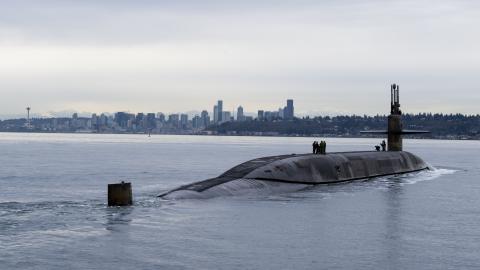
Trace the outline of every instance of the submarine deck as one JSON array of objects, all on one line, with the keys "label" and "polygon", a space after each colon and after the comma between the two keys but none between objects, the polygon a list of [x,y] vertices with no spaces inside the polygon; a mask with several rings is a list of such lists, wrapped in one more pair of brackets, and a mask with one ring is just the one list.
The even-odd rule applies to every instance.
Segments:
[{"label": "submarine deck", "polygon": [[412,172],[423,170],[429,168],[421,159],[410,153],[401,151],[395,152],[358,151],[356,152],[333,152],[325,155],[311,154],[296,154],[262,157],[245,162],[234,167],[217,177],[185,185],[160,195],[162,197],[173,192],[180,190],[187,190],[201,192],[216,186],[241,178],[288,183],[305,184],[313,185],[335,183]]},{"label": "submarine deck", "polygon": [[163,194],[159,197],[178,190],[190,190],[194,191],[201,192],[215,186],[237,179],[244,177],[252,171],[269,163],[291,157],[306,155],[309,154],[303,154],[299,155],[295,154],[289,155],[283,155],[264,157],[251,160],[243,163],[234,167],[217,177],[208,179],[202,181],[189,184],[180,187]]}]

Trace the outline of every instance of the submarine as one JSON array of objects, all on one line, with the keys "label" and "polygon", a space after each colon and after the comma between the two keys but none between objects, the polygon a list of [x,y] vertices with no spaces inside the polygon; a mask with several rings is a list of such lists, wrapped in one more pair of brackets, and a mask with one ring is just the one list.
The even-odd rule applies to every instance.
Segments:
[{"label": "submarine", "polygon": [[409,152],[403,150],[403,144],[402,135],[428,133],[428,131],[410,130],[404,130],[402,126],[399,96],[399,85],[391,84],[391,113],[388,117],[388,129],[384,131],[365,131],[361,133],[380,134],[386,134],[388,138],[388,150],[381,151],[336,152],[321,154],[294,154],[262,157],[245,162],[230,169],[217,177],[185,185],[163,193],[157,196],[166,199],[190,199],[249,194],[255,191],[276,192],[300,190],[310,186],[368,179],[379,177],[412,173],[431,169],[428,164],[419,157]]}]

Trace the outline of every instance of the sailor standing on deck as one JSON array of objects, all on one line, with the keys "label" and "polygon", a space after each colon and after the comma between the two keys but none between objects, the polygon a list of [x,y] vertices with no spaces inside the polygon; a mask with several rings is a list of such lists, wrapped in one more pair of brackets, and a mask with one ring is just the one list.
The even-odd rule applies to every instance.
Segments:
[{"label": "sailor standing on deck", "polygon": [[321,141],[319,146],[320,154],[326,154],[326,143],[325,141]]},{"label": "sailor standing on deck", "polygon": [[386,151],[386,143],[384,139],[381,144],[380,144],[382,148],[382,151]]}]

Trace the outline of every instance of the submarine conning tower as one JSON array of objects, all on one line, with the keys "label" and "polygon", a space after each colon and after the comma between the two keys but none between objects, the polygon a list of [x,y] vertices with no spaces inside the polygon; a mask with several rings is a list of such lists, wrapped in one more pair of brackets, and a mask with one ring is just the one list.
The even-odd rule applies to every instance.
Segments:
[{"label": "submarine conning tower", "polygon": [[403,144],[402,135],[413,134],[423,134],[430,133],[429,131],[417,130],[407,130],[403,129],[402,118],[402,111],[400,110],[399,91],[399,84],[391,84],[391,111],[388,117],[388,125],[387,130],[372,130],[362,131],[359,133],[368,134],[387,134],[388,138],[388,151],[403,151]]},{"label": "submarine conning tower", "polygon": [[402,129],[403,131],[402,121],[401,117],[402,113],[400,109],[399,94],[399,85],[395,84],[391,84],[391,113],[388,117],[388,151],[403,151]]}]

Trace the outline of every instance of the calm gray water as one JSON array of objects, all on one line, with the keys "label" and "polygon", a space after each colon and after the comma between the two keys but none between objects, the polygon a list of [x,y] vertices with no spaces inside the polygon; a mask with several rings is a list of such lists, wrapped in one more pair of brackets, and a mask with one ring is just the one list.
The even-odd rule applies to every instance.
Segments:
[{"label": "calm gray water", "polygon": [[[311,138],[221,137],[114,135],[52,134],[28,134],[0,133],[0,269],[325,269],[480,269],[480,141],[449,141],[405,140],[405,148],[435,166],[438,170],[404,176],[316,187],[292,193],[219,198],[203,200],[164,201],[154,196],[160,192],[194,181],[216,176],[238,163],[261,156],[310,151]],[[107,208],[106,203],[106,185],[120,180],[131,181],[133,185],[135,206],[126,208]],[[378,139],[328,139],[328,151],[370,150]]]}]

